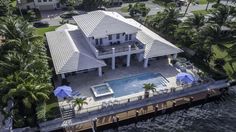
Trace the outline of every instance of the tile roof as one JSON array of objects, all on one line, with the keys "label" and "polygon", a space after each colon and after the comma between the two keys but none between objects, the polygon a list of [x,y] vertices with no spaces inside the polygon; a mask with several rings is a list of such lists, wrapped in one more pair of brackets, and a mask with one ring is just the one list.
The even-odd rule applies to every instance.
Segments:
[{"label": "tile roof", "polygon": [[60,31],[46,32],[46,36],[48,43],[54,66],[56,74],[61,74],[71,72],[88,69],[96,68],[106,66],[106,65],[103,60],[98,60],[94,55],[88,46],[88,45],[85,39],[80,30],[73,30],[69,31],[68,30],[64,30]]},{"label": "tile roof", "polygon": [[76,22],[80,28],[84,33],[87,37],[101,38],[106,37],[111,34],[124,33],[129,34],[136,33],[138,30],[139,29],[133,26],[128,23],[127,24],[126,18],[115,12],[103,11],[99,11],[101,10],[97,11],[90,12],[86,14],[75,16],[73,17]]},{"label": "tile roof", "polygon": [[133,25],[140,29],[137,34],[136,37],[137,41],[138,40],[145,45],[144,59],[145,58],[149,58],[161,56],[173,54],[179,53],[184,51],[182,50],[173,44],[163,38],[149,29],[144,26],[133,19],[127,19],[128,22]]}]

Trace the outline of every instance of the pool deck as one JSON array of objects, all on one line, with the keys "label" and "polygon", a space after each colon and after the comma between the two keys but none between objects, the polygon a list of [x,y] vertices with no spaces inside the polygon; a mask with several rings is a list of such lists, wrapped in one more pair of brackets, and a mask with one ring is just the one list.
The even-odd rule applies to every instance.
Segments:
[{"label": "pool deck", "polygon": [[[104,73],[102,77],[99,77],[97,71],[90,71],[86,73],[81,73],[67,77],[68,82],[69,81],[74,93],[80,92],[81,96],[86,96],[88,104],[83,106],[83,108],[87,108],[95,106],[100,105],[104,102],[107,102],[111,100],[119,100],[126,99],[139,96],[144,94],[144,92],[137,93],[124,96],[117,98],[109,97],[96,99],[93,94],[91,89],[90,88],[91,86],[100,84],[110,80],[113,80],[135,75],[149,72],[154,73],[161,73],[169,82],[165,88],[168,89],[172,87],[176,87],[176,76],[179,72],[176,68],[170,65],[169,60],[170,59],[164,58],[163,59],[155,60],[150,60],[149,65],[150,63],[150,66],[144,69],[143,62],[131,61],[131,66],[129,67],[125,67],[119,66],[114,70],[111,69],[111,67],[104,67],[103,70]],[[72,101],[69,101],[59,100],[59,105],[62,106],[70,104],[72,104]],[[60,80],[55,84],[55,85],[59,84]]]}]

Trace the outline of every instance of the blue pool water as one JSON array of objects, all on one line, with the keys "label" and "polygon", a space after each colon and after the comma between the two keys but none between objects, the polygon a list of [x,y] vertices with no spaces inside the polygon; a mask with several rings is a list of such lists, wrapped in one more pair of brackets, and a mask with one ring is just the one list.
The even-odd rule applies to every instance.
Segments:
[{"label": "blue pool water", "polygon": [[167,82],[168,84],[168,80],[159,73],[143,73],[145,74],[140,74],[135,76],[129,77],[124,78],[116,80],[108,81],[106,82],[109,84],[113,91],[114,92],[113,97],[119,97],[144,91],[143,86],[144,83],[153,83],[158,87],[156,88],[164,87]]}]

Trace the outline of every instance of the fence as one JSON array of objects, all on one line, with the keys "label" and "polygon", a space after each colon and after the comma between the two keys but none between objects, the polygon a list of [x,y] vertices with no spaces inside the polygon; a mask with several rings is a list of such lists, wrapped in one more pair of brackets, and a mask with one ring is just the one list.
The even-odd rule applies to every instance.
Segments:
[{"label": "fence", "polygon": [[73,123],[64,124],[66,123],[63,123],[68,121],[63,121],[61,118],[50,121],[45,122],[40,124],[41,130],[42,131],[46,131],[53,130],[64,127],[68,126],[79,125],[87,123],[88,124],[91,120],[91,119],[108,116],[138,108],[159,103],[165,101],[177,99],[182,97],[191,95],[206,91],[207,90],[223,88],[229,86],[226,80],[222,80],[218,81],[213,81],[201,83],[194,85],[179,87],[171,88],[171,90],[167,90],[159,91],[152,93],[149,94],[149,98],[144,98],[144,95],[118,100],[113,104],[106,107],[99,105],[87,108],[83,108],[80,110],[75,112],[76,114],[75,118],[71,119]]},{"label": "fence", "polygon": [[110,102],[107,106],[101,105],[91,106],[93,107],[82,108],[81,110],[77,111],[75,111],[76,116],[78,117],[84,114],[86,114],[86,116],[96,113],[95,111],[99,112],[97,113],[112,110],[118,108],[119,106],[121,107],[126,106],[135,102],[143,100],[149,100],[153,98],[151,97],[162,96],[166,96],[168,99],[168,95],[170,95],[174,93],[177,93],[190,92],[195,89],[196,89],[196,87],[200,86],[203,88],[207,86],[205,85],[209,85],[215,83],[212,81],[210,82],[204,83],[200,83],[192,85],[188,85],[176,87],[174,89],[174,87],[169,89],[167,88],[159,91],[153,92],[149,92],[149,97],[147,98],[144,97],[144,93],[143,95],[139,95],[134,97],[126,98],[120,100],[116,100],[110,101]]}]

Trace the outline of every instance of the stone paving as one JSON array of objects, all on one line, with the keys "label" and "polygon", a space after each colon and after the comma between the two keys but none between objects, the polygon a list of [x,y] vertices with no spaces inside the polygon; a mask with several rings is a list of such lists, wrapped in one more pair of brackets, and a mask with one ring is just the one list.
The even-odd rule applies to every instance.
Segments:
[{"label": "stone paving", "polygon": [[[81,93],[81,96],[85,96],[89,98],[87,98],[88,105],[84,105],[83,107],[85,108],[100,105],[105,101],[114,100],[112,97],[100,99],[99,100],[95,98],[90,88],[91,86],[101,84],[109,80],[111,80],[118,79],[143,73],[151,72],[154,73],[161,73],[169,82],[166,88],[176,87],[176,80],[175,76],[180,72],[174,67],[173,67],[169,64],[169,60],[165,58],[166,59],[152,60],[149,61],[150,65],[147,69],[143,67],[143,62],[139,62],[132,60],[131,61],[131,66],[129,67],[124,67],[120,65],[115,70],[111,70],[110,66],[108,67],[103,68],[103,72],[104,72],[103,76],[101,77],[98,76],[98,71],[92,71],[85,73],[78,73],[78,74],[67,77],[68,82],[69,81],[74,93]],[[138,95],[143,95],[143,92],[139,93],[138,93],[130,95],[117,98],[115,98],[115,100],[119,100],[127,98],[131,98]],[[64,105],[68,104],[68,101],[66,101],[60,100],[60,105]],[[60,80],[59,79],[57,83],[56,84],[57,87],[60,81]]]}]

